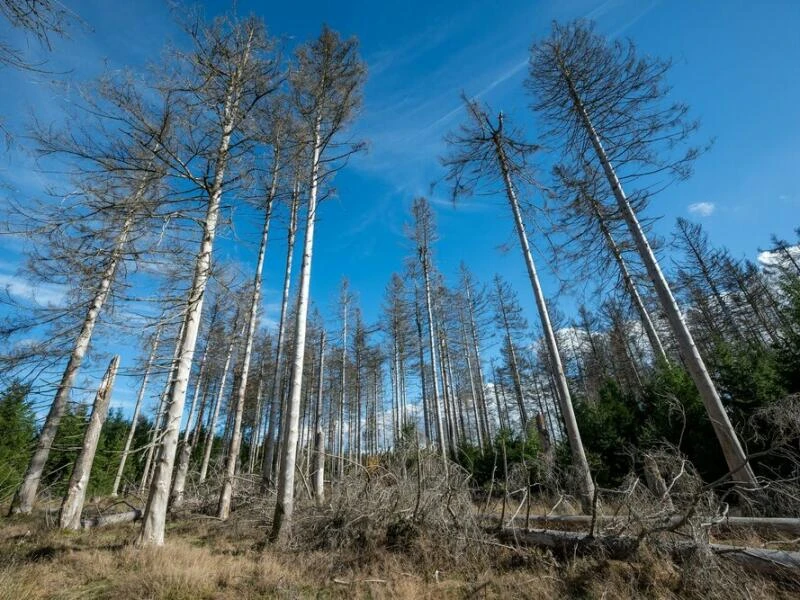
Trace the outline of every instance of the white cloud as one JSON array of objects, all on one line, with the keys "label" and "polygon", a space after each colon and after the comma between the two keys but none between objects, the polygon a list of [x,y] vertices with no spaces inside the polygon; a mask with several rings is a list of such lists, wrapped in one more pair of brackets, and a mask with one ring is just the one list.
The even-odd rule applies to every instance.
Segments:
[{"label": "white cloud", "polygon": [[[763,251],[758,254],[757,259],[760,264],[766,267],[777,266],[788,266],[789,260],[783,253],[775,251]],[[800,260],[800,245],[796,245],[787,247],[787,250],[794,260]]]},{"label": "white cloud", "polygon": [[66,295],[66,287],[58,284],[42,284],[36,285],[29,283],[22,279],[12,275],[0,273],[0,287],[6,289],[11,295],[23,300],[32,301],[48,305],[58,306],[63,305]]},{"label": "white cloud", "polygon": [[715,204],[710,202],[701,202],[697,203],[689,204],[688,209],[689,213],[697,215],[703,217],[707,217],[711,215],[715,210]]}]

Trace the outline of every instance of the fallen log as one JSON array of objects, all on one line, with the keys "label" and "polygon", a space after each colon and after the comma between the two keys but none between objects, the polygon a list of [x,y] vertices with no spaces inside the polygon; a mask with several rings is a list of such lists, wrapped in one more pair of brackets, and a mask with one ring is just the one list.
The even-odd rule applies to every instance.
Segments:
[{"label": "fallen log", "polygon": [[134,509],[129,511],[97,516],[98,517],[85,518],[81,520],[81,527],[84,529],[115,524],[130,522],[134,522],[142,518],[143,511],[139,509]]},{"label": "fallen log", "polygon": [[[749,528],[761,530],[770,530],[800,536],[800,519],[794,518],[728,517],[717,520],[711,520],[700,525],[705,527],[722,528],[731,530]],[[556,515],[550,516],[539,515],[527,517],[529,522],[543,525],[552,524],[561,524],[590,525],[593,517],[586,515]],[[683,517],[679,515],[671,516],[665,524],[665,519],[657,519],[638,521],[622,516],[603,516],[597,515],[596,523],[605,525],[612,523],[624,524],[626,522],[656,523],[674,527],[682,523]],[[516,521],[521,521],[525,517],[521,517]]]},{"label": "fallen log", "polygon": [[[501,541],[508,543],[549,548],[555,555],[565,558],[593,553],[602,553],[609,558],[624,560],[631,557],[640,544],[640,539],[630,536],[593,536],[583,533],[543,529],[539,530],[503,529],[498,534]],[[648,543],[655,544],[676,558],[683,558],[692,552],[706,549],[723,558],[734,561],[750,570],[773,576],[782,576],[790,572],[796,577],[796,571],[800,569],[800,552],[796,552],[720,544],[700,544],[688,541],[658,541],[651,538]]]},{"label": "fallen log", "polygon": [[601,553],[610,558],[621,560],[629,558],[638,548],[639,542],[636,538],[629,536],[590,536],[585,533],[542,529],[538,530],[527,530],[511,528],[501,529],[498,535],[499,539],[505,543],[526,546],[534,546],[548,548],[557,556],[562,557]]}]

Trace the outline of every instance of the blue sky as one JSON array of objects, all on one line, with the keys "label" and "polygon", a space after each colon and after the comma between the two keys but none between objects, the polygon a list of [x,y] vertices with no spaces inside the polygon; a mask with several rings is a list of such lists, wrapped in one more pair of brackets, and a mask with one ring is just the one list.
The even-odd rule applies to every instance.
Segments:
[{"label": "blue sky", "polygon": [[[453,208],[441,182],[430,195],[430,185],[443,175],[437,159],[446,151],[441,137],[461,122],[459,92],[476,95],[509,115],[535,138],[537,124],[522,86],[530,41],[547,33],[552,19],[594,18],[603,34],[632,37],[643,52],[675,58],[671,79],[675,97],[688,103],[702,122],[701,136],[717,139],[713,148],[698,161],[693,179],[662,192],[653,202],[647,216],[662,216],[655,229],[666,236],[678,215],[702,222],[713,243],[728,246],[736,256],[756,257],[758,246],[767,247],[771,232],[790,239],[799,222],[800,188],[796,174],[800,161],[800,67],[800,3],[792,1],[594,0],[475,2],[307,2],[301,3],[238,1],[238,12],[262,14],[272,34],[285,37],[287,47],[315,36],[324,21],[343,34],[358,36],[369,71],[363,112],[352,132],[369,143],[369,152],[357,158],[336,179],[337,196],[321,208],[312,284],[312,297],[325,312],[331,309],[341,277],[348,277],[368,320],[377,318],[389,274],[401,268],[410,248],[402,233],[412,198],[429,194],[437,210],[441,237],[436,249],[437,266],[450,277],[463,259],[484,282],[498,272],[514,283],[533,323],[534,307],[503,199],[483,197]],[[63,89],[53,88],[50,81],[86,80],[108,68],[140,67],[158,58],[165,43],[182,39],[164,1],[112,2],[100,0],[63,0],[87,25],[73,29],[70,39],[55,41],[50,61],[52,75],[1,71],[4,93],[0,95],[0,113],[8,130],[18,131],[31,110],[42,119],[57,121]],[[9,193],[20,196],[41,194],[48,180],[33,171],[20,141],[0,153],[0,177],[9,187]],[[273,317],[281,280],[283,231],[274,235],[265,276],[266,304]],[[245,223],[237,227],[242,244],[223,237],[218,246],[221,255],[249,266],[254,260],[255,228]],[[0,282],[23,286],[13,275],[19,258],[12,240],[0,240]],[[547,290],[552,296],[557,286],[543,258],[538,259]],[[230,2],[204,2],[209,16],[227,10]],[[133,394],[127,389],[118,398],[127,405]],[[574,306],[575,299],[564,298],[564,307]],[[498,247],[513,244],[505,253]]]}]

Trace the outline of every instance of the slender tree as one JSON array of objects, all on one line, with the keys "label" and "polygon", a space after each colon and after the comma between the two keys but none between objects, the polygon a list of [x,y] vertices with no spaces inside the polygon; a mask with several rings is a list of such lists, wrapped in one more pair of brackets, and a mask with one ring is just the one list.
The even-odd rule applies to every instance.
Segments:
[{"label": "slender tree", "polygon": [[458,133],[447,137],[453,153],[443,161],[449,170],[448,179],[452,182],[454,197],[474,193],[476,186],[482,183],[496,184],[500,182],[509,205],[539,314],[546,347],[571,448],[573,465],[577,472],[581,502],[585,509],[590,508],[594,492],[594,486],[574,412],[571,397],[554,331],[530,247],[515,181],[532,183],[529,160],[536,147],[520,140],[516,133],[506,131],[504,115],[500,113],[496,122],[491,121],[487,113],[477,102],[465,99],[469,120]]},{"label": "slender tree", "polygon": [[[162,545],[173,469],[186,393],[211,263],[211,254],[217,229],[223,192],[226,186],[226,170],[238,152],[246,151],[248,119],[259,104],[273,89],[274,62],[263,56],[271,51],[271,43],[266,37],[262,23],[254,19],[239,21],[221,18],[210,26],[201,26],[192,30],[194,46],[193,54],[187,57],[186,87],[173,99],[184,103],[182,107],[187,113],[184,125],[197,134],[188,138],[193,148],[192,158],[199,156],[205,159],[202,173],[195,173],[187,169],[187,158],[181,158],[182,148],[165,143],[161,154],[171,165],[182,164],[181,175],[196,186],[204,196],[205,214],[202,220],[202,236],[196,260],[179,347],[178,366],[168,397],[165,431],[162,440],[162,448],[153,478],[138,541],[139,545]],[[195,139],[203,139],[204,148],[195,147]]]},{"label": "slender tree", "polygon": [[306,336],[306,329],[315,226],[321,185],[326,177],[334,172],[332,161],[356,150],[351,146],[335,149],[337,135],[353,116],[360,103],[360,95],[365,69],[357,53],[356,39],[343,40],[333,31],[325,27],[318,39],[299,48],[296,53],[296,67],[291,76],[292,99],[311,149],[305,234],[300,274],[295,326],[291,381],[287,412],[284,416],[286,432],[280,463],[281,467],[271,539],[285,541],[291,529],[294,501],[294,482]]},{"label": "slender tree", "polygon": [[66,494],[62,502],[59,517],[59,524],[62,529],[80,529],[80,518],[98,443],[103,425],[106,419],[114,382],[121,357],[117,355],[112,358],[96,394],[88,426],[85,432],[82,446],[75,461],[68,485]]},{"label": "slender tree", "polygon": [[154,334],[152,339],[151,348],[135,403],[130,426],[120,460],[120,464],[113,485],[111,495],[117,496],[124,472],[127,460],[134,438],[145,393],[150,375],[157,353],[163,324],[159,323]]},{"label": "slender tree", "polygon": [[[431,259],[432,245],[437,239],[435,220],[434,214],[426,198],[418,197],[412,204],[413,225],[409,229],[409,236],[414,243],[421,270],[423,291],[427,321],[427,334],[432,375],[431,379],[433,410],[436,425],[437,441],[442,459],[446,470],[448,460],[447,455],[448,451],[447,434],[443,419],[443,409],[441,405],[439,360],[437,356],[438,350],[433,304],[433,292],[431,282],[433,268]],[[419,366],[424,369],[424,364]]]},{"label": "slender tree", "polygon": [[595,164],[603,174],[650,279],[678,344],[679,351],[699,392],[718,438],[732,476],[752,487],[757,486],[757,481],[712,380],[623,185],[622,180],[653,186],[652,176],[669,176],[686,177],[698,152],[694,147],[676,156],[672,149],[679,148],[697,126],[687,119],[688,108],[681,104],[667,104],[664,79],[669,68],[668,62],[638,56],[632,43],[610,42],[595,33],[591,25],[581,22],[566,25],[554,25],[551,36],[535,44],[532,49],[528,87],[535,96],[534,107],[552,127],[550,134],[561,142],[566,155],[576,162]]}]

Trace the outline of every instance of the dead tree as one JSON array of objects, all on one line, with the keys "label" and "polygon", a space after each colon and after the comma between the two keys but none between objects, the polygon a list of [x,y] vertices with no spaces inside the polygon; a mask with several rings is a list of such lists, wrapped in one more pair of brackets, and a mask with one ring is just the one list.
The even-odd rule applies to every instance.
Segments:
[{"label": "dead tree", "polygon": [[[182,86],[168,84],[181,91],[170,95],[172,103],[185,113],[182,125],[186,138],[174,137],[164,143],[159,155],[181,179],[196,187],[203,197],[205,213],[201,219],[202,235],[196,258],[192,283],[188,297],[175,378],[169,392],[162,445],[137,543],[141,545],[162,545],[172,477],[184,405],[211,264],[211,255],[217,230],[223,193],[231,180],[227,170],[239,155],[247,151],[252,132],[248,132],[248,120],[259,105],[274,89],[274,59],[269,56],[272,45],[264,31],[263,23],[253,18],[245,21],[220,18],[211,26],[199,26],[191,30],[194,45],[193,54],[186,58]],[[201,163],[199,172],[194,172],[186,161],[196,159]]]},{"label": "dead tree", "polygon": [[81,528],[81,514],[98,443],[101,431],[107,415],[113,386],[120,360],[117,354],[111,361],[101,382],[96,394],[88,426],[84,435],[82,446],[75,461],[65,496],[62,502],[59,517],[59,524],[62,529],[72,529],[77,530]]},{"label": "dead tree", "polygon": [[350,145],[335,149],[337,135],[354,115],[360,103],[360,94],[365,72],[363,65],[357,54],[357,41],[353,39],[343,41],[336,33],[325,27],[318,39],[296,50],[296,66],[291,78],[293,105],[299,116],[302,128],[311,149],[305,234],[298,288],[291,381],[286,413],[283,419],[285,430],[284,443],[281,456],[277,499],[270,539],[285,541],[291,529],[294,501],[294,484],[304,362],[314,236],[321,183],[335,171],[332,161],[341,160],[358,149]]},{"label": "dead tree", "polygon": [[499,183],[509,205],[539,314],[544,338],[571,449],[573,466],[577,472],[581,502],[586,510],[591,506],[594,486],[574,412],[571,397],[556,338],[537,271],[531,251],[517,189],[517,182],[533,184],[530,170],[529,157],[538,147],[522,141],[514,132],[509,133],[505,127],[503,113],[499,114],[496,123],[490,119],[487,111],[476,102],[464,99],[469,121],[457,133],[447,137],[453,153],[443,161],[448,170],[448,180],[452,182],[454,198],[472,194],[479,185],[495,186]]},{"label": "dead tree", "polygon": [[687,120],[687,106],[680,104],[666,104],[665,76],[669,68],[668,62],[638,56],[632,43],[610,42],[595,33],[591,25],[577,22],[565,26],[556,24],[550,37],[533,45],[528,85],[535,97],[534,107],[552,127],[551,136],[560,142],[567,157],[579,164],[593,164],[602,172],[647,272],[678,344],[680,353],[699,392],[718,438],[733,478],[757,488],[757,481],[708,371],[653,251],[622,181],[658,185],[652,178],[661,175],[660,185],[664,185],[663,177],[687,177],[698,150],[693,147],[676,157],[671,149],[678,148],[696,128],[696,124]]}]

